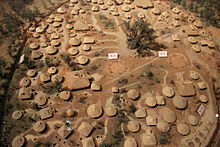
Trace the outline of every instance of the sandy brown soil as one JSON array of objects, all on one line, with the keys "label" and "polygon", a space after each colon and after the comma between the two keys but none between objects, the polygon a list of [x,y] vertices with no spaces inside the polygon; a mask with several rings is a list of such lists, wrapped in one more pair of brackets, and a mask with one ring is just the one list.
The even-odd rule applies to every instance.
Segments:
[{"label": "sandy brown soil", "polygon": [[[169,14],[169,18],[158,21],[159,16],[155,15],[151,12],[152,8],[144,9],[136,7],[131,12],[133,19],[141,12],[145,15],[145,20],[151,23],[151,27],[155,29],[158,36],[157,41],[167,46],[166,50],[168,53],[168,58],[159,58],[157,54],[151,57],[139,58],[136,52],[127,48],[126,36],[121,26],[121,20],[127,20],[124,16],[125,12],[121,11],[121,6],[117,6],[120,16],[113,16],[109,10],[100,10],[96,12],[91,11],[92,6],[97,6],[98,4],[89,3],[85,6],[76,3],[74,7],[66,6],[68,7],[60,6],[66,10],[65,14],[60,14],[54,11],[54,14],[62,18],[61,27],[55,28],[52,24],[48,23],[48,28],[42,33],[40,38],[33,38],[34,31],[28,30],[29,37],[26,46],[33,42],[39,45],[43,42],[43,35],[46,39],[46,43],[49,44],[53,36],[45,31],[49,28],[60,35],[59,43],[62,44],[57,46],[58,52],[52,56],[47,53],[45,48],[41,47],[36,51],[42,51],[43,55],[42,59],[32,60],[37,64],[44,63],[38,70],[36,78],[29,77],[31,83],[29,87],[33,93],[33,98],[29,100],[22,100],[18,99],[19,82],[25,75],[28,69],[20,76],[15,74],[12,85],[17,85],[12,88],[14,93],[10,100],[16,102],[7,114],[6,121],[13,129],[7,134],[10,134],[9,140],[10,144],[16,136],[24,136],[26,140],[25,146],[31,147],[37,144],[45,144],[58,145],[63,147],[76,146],[82,146],[82,139],[88,138],[77,131],[82,122],[87,122],[93,126],[93,130],[89,135],[97,146],[103,143],[107,144],[116,143],[116,146],[123,146],[125,140],[129,137],[133,137],[139,146],[144,146],[141,137],[148,129],[151,129],[157,140],[155,146],[160,146],[175,147],[180,145],[185,146],[207,146],[209,143],[216,129],[218,119],[214,116],[218,113],[215,98],[212,87],[212,78],[211,73],[215,73],[219,77],[217,70],[216,63],[219,53],[216,48],[212,49],[207,46],[203,47],[198,43],[201,48],[201,53],[196,53],[191,49],[192,45],[187,39],[187,34],[182,32],[181,27],[193,25],[179,20],[180,27],[175,27],[171,25],[174,20],[174,15],[166,2],[154,1],[154,7]],[[56,57],[61,63],[57,66],[58,72],[54,75],[61,75],[66,80],[65,74],[72,70],[69,63],[74,61],[83,70],[92,77],[90,83],[98,83],[102,86],[100,91],[96,91],[89,87],[78,90],[62,89],[68,86],[61,83],[61,88],[55,89],[60,84],[51,82],[46,83],[42,82],[40,77],[42,73],[46,73],[49,67],[46,63],[45,58],[47,57],[51,58]],[[177,119],[173,124],[168,125],[172,128],[166,135],[168,142],[164,145],[161,144],[161,139],[160,132],[156,126],[148,126],[145,118],[141,119],[136,119],[133,108],[145,108],[148,114],[156,117],[158,121],[163,120],[160,111],[163,107],[168,107],[175,112]],[[162,89],[167,86],[171,87],[175,90],[175,95],[179,95],[176,82],[189,82],[193,84],[196,92],[195,96],[183,97],[187,102],[187,106],[183,111],[174,107],[172,98],[168,98],[163,94]],[[41,119],[36,108],[32,106],[37,93],[43,91],[48,96],[47,103],[43,106],[37,106],[41,109],[51,107],[53,111],[53,117],[43,120],[47,126],[46,130],[41,133],[36,133],[31,126],[37,121]],[[69,20],[79,21],[81,18],[93,27],[88,31],[67,30],[66,26]],[[166,102],[165,106],[158,105],[152,108],[145,104],[146,96],[163,96]],[[81,45],[72,47],[78,49],[79,53],[73,56],[69,55],[68,50],[71,46],[69,42],[72,33],[76,33],[76,38],[80,39]],[[103,108],[103,114],[97,118],[92,118],[87,114],[87,109],[91,104],[96,104]],[[95,44],[89,44],[92,50],[88,51],[82,50],[83,40],[87,36],[91,36],[95,39]],[[60,128],[65,125],[66,120],[70,121],[68,125],[73,132],[66,138],[58,133]],[[133,133],[128,129],[127,124],[129,120],[136,120],[140,125],[140,129],[137,133]],[[104,15],[114,23],[114,29],[106,29],[103,25],[100,19],[100,15]],[[184,136],[178,133],[177,126],[181,122],[186,123],[191,132]],[[135,101],[128,98],[127,93],[131,89],[135,89],[140,93],[140,97]],[[109,117],[106,113],[105,107],[112,106],[117,108],[118,112],[115,117]],[[10,117],[16,109],[23,111],[24,115],[20,120],[14,120]],[[216,39],[220,31],[219,29],[214,30],[204,25],[202,29],[195,29],[198,31],[210,31]],[[89,9],[84,13],[79,15],[71,15],[71,10],[78,6],[84,9]],[[198,118],[199,123],[193,127],[188,121],[188,116],[192,114]],[[62,100],[59,95],[64,90],[68,90],[71,94],[70,99],[66,101]],[[82,55],[87,56],[89,60],[86,65],[81,65],[77,58]],[[108,60],[108,53],[116,52],[120,55],[118,60]],[[199,75],[199,80],[192,80],[189,75],[190,71],[194,71]],[[208,103],[203,103],[199,100],[198,96],[202,94],[208,96]],[[206,90],[201,90],[196,83],[203,81],[207,85]],[[201,117],[197,114],[197,109],[202,104],[205,110]],[[75,113],[74,117],[67,116],[67,110],[73,109]],[[181,40],[173,42],[171,35],[177,34]],[[112,87],[119,87],[119,93],[112,93]],[[70,59],[67,63],[62,57],[65,53]],[[18,127],[25,127],[25,132],[19,131]],[[206,37],[197,36],[198,41]],[[46,22],[51,16],[41,21]],[[166,34],[160,34],[162,30]],[[30,50],[30,52],[35,52],[35,50]],[[69,24],[75,25],[74,22]],[[22,65],[18,68],[21,70]],[[8,105],[12,102],[8,101]],[[213,56],[213,53],[218,55]]]}]

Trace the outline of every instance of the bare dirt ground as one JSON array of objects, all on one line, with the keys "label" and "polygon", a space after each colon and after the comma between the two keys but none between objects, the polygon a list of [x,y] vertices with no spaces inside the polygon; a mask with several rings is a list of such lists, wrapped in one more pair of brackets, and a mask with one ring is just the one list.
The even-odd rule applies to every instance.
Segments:
[{"label": "bare dirt ground", "polygon": [[[38,74],[34,77],[29,77],[25,75],[29,69],[24,70],[22,76],[18,76],[23,65],[21,64],[14,77],[11,88],[13,94],[10,101],[7,101],[8,106],[13,100],[15,102],[8,111],[5,121],[5,131],[11,130],[5,136],[10,144],[15,141],[15,136],[21,136],[25,138],[25,146],[30,147],[43,145],[68,147],[73,146],[87,146],[82,143],[82,139],[87,139],[92,136],[92,146],[108,146],[123,146],[124,142],[130,137],[134,138],[139,146],[145,146],[144,141],[141,137],[149,128],[157,139],[152,146],[165,146],[170,147],[183,146],[207,146],[212,138],[217,127],[218,119],[216,116],[218,110],[214,93],[212,80],[214,77],[219,79],[219,75],[216,63],[218,59],[219,53],[216,48],[210,48],[207,46],[201,46],[199,41],[207,38],[206,37],[196,36],[201,52],[197,53],[191,49],[192,45],[188,40],[188,35],[182,31],[183,26],[191,27],[192,23],[185,22],[178,20],[180,26],[175,28],[172,24],[175,14],[169,8],[168,3],[157,1],[153,1],[154,7],[160,10],[163,14],[155,15],[151,12],[152,8],[144,9],[137,7],[135,1],[131,4],[114,5],[118,10],[119,16],[114,16],[106,2],[104,5],[109,9],[105,10],[101,10],[101,4],[90,2],[83,6],[80,1],[76,4],[69,2],[60,7],[66,11],[62,13],[54,12],[55,16],[59,17],[63,19],[60,23],[60,27],[55,27],[54,23],[49,23],[49,19],[54,20],[53,16],[49,16],[41,22],[46,22],[48,26],[43,33],[39,33],[40,38],[34,38],[35,31],[28,30],[29,37],[26,46],[28,47],[33,42],[39,45],[38,50],[34,50],[29,49],[30,53],[28,56],[32,59],[32,53],[37,51],[41,52],[43,57],[39,59],[33,60],[36,64],[42,63],[42,67],[35,69]],[[132,19],[137,19],[138,13],[143,13],[147,22],[151,23],[151,27],[154,28],[158,36],[157,41],[166,45],[168,54],[168,58],[159,58],[157,54],[154,56],[142,58],[138,57],[136,51],[127,48],[127,38],[122,28],[121,20],[129,21],[123,16],[127,13],[131,13]],[[48,68],[53,67],[46,62],[46,57],[59,59],[60,63],[57,67],[58,71],[54,75],[59,75],[63,77],[63,81],[67,80],[66,73],[73,70],[69,63],[74,61],[81,69],[91,76],[90,83],[97,83],[101,85],[101,90],[95,91],[92,86],[78,90],[62,89],[68,85],[61,84],[61,88],[56,88],[60,83],[51,82],[47,83],[42,82],[41,75],[48,72]],[[162,144],[163,139],[160,131],[156,125],[151,126],[146,123],[146,118],[139,119],[135,115],[135,111],[139,108],[144,108],[147,112],[147,116],[153,116],[157,118],[157,123],[164,119],[161,115],[160,110],[165,107],[168,107],[173,110],[177,118],[174,123],[168,124],[171,129],[167,132],[165,137],[166,143]],[[173,104],[173,98],[168,98],[162,91],[163,87],[170,86],[175,91],[175,95],[180,95],[177,85],[178,82],[185,83],[190,82],[197,93],[193,96],[183,97],[187,102],[187,106],[182,110],[177,109]],[[38,111],[48,107],[52,108],[53,117],[43,120],[47,126],[44,132],[38,133],[33,130],[33,127],[36,122],[42,119],[39,115]],[[28,77],[32,83],[25,87],[32,90],[33,98],[29,100],[22,100],[18,98],[18,92],[22,87],[19,83],[23,77]],[[61,44],[53,47],[59,51],[52,55],[48,54],[47,49],[41,46],[42,41],[50,45],[52,44],[53,34],[59,34],[58,42]],[[151,107],[146,104],[146,98],[150,97],[163,96],[166,102],[165,106],[157,104],[155,107]],[[103,112],[98,118],[91,118],[88,114],[87,109],[91,104],[96,104],[102,108]],[[198,33],[202,30],[208,32],[220,43],[219,36],[220,30],[209,27],[203,26],[203,28],[194,28]],[[47,100],[46,104],[39,106],[34,105],[36,94],[43,91],[47,96]],[[93,127],[93,131],[86,136],[77,130],[83,122],[87,122]],[[87,25],[92,26],[89,31],[77,31],[74,26],[79,19],[85,21]],[[93,44],[88,44],[91,48],[89,52],[82,49],[86,36],[92,36],[95,40]],[[128,122],[136,120],[140,126],[139,131],[135,133],[128,129]],[[186,135],[182,135],[177,128],[178,123],[185,123],[190,131]],[[106,110],[106,106],[114,106],[119,112],[113,117],[108,117]],[[131,89],[135,89],[140,95],[137,101],[129,98],[127,92]],[[67,137],[60,132],[62,126],[68,126],[73,132]],[[20,110],[23,114],[22,118],[18,120],[14,120],[11,116],[15,110]],[[70,99],[66,101],[62,99],[60,93],[65,90],[69,91],[71,95]],[[194,127],[188,120],[189,115],[195,115],[198,119],[198,123]],[[80,65],[78,57],[83,55],[90,59],[86,65]],[[71,46],[69,41],[72,36],[81,40],[81,44]],[[108,53],[118,52],[119,58],[115,60],[108,60]],[[194,71],[199,75],[199,80],[193,80],[190,76],[190,71]],[[79,10],[79,15],[71,15],[72,11],[78,7],[82,10],[88,10],[84,13]],[[124,5],[129,6],[134,5],[134,8],[128,12],[121,11]],[[80,52],[71,56],[67,50],[72,47],[76,49]],[[198,96],[205,95],[208,97],[208,102],[202,103]],[[197,112],[198,107],[203,105],[205,109],[201,117]],[[204,82],[206,86],[206,90],[201,90],[198,85],[199,82]],[[71,109],[76,113],[73,117],[67,115],[67,111]],[[158,18],[165,13],[162,12],[167,12],[169,16],[159,21]],[[179,35],[179,41],[172,41],[172,35]],[[92,12],[93,6],[99,6],[99,12]],[[112,87],[117,87],[120,93],[112,93]],[[73,25],[73,29],[67,29],[67,24]],[[107,18],[107,22],[102,22],[103,16]],[[63,55],[69,56],[70,60],[64,59]],[[106,28],[106,23],[110,24],[112,28]],[[48,33],[49,28],[54,32],[52,34]],[[26,132],[20,130],[21,126]],[[186,13],[183,9],[179,11]],[[166,32],[161,35],[161,31]],[[65,123],[69,120],[68,124]]]}]

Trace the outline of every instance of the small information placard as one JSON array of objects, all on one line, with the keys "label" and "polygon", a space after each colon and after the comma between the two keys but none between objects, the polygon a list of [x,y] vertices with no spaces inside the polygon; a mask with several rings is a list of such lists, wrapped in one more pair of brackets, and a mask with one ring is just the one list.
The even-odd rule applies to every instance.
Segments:
[{"label": "small information placard", "polygon": [[25,54],[23,54],[20,58],[19,64],[22,64],[24,62]]},{"label": "small information placard", "polygon": [[197,111],[200,116],[204,113],[205,109],[204,105],[201,104],[198,109]]},{"label": "small information placard", "polygon": [[108,59],[112,60],[117,59],[118,59],[118,53],[108,53]]},{"label": "small information placard", "polygon": [[159,51],[158,53],[159,57],[167,57],[168,56],[167,51]]}]

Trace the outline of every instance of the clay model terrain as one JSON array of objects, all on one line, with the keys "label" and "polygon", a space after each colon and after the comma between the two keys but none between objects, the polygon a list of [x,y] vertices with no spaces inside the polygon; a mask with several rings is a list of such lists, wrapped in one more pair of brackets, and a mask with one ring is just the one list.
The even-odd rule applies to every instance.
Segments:
[{"label": "clay model terrain", "polygon": [[[207,147],[218,146],[219,138],[219,120],[220,78],[220,29],[204,23],[195,13],[188,11],[177,4],[171,7],[169,1],[161,0],[62,0],[58,5],[54,5],[43,18],[25,23],[21,35],[17,37],[21,40],[19,49],[16,58],[11,65],[13,73],[7,89],[3,94],[6,94],[1,101],[2,116],[1,135],[1,146],[24,147],[158,147],[162,146],[171,147]],[[39,9],[43,6],[38,3]]]}]

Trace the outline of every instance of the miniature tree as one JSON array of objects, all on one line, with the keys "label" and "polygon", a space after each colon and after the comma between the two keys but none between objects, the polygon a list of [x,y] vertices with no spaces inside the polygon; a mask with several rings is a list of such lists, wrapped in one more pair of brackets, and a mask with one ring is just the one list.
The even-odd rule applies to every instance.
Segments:
[{"label": "miniature tree", "polygon": [[163,46],[156,42],[155,40],[156,36],[153,35],[154,31],[151,27],[150,29],[150,24],[146,22],[143,20],[137,20],[133,22],[134,23],[124,21],[125,32],[127,36],[127,41],[129,50],[130,49],[136,49],[139,55],[143,57],[146,56],[150,56],[154,54],[150,51],[153,50],[160,50]]}]

